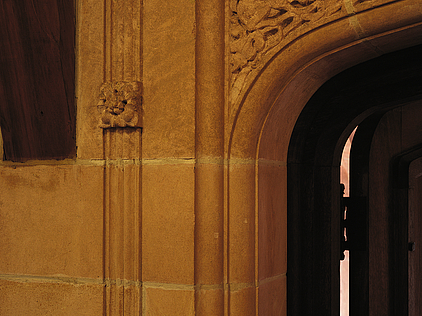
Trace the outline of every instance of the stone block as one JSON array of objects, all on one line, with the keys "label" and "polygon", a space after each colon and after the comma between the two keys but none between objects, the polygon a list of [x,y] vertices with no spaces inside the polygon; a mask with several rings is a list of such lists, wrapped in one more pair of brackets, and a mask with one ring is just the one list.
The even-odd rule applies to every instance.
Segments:
[{"label": "stone block", "polygon": [[194,164],[161,164],[143,165],[142,193],[143,197],[142,220],[142,265],[143,281],[183,284],[193,284],[194,262],[194,227],[195,223],[194,210]]},{"label": "stone block", "polygon": [[286,310],[287,295],[286,280],[286,276],[281,276],[263,284],[259,286],[258,293],[258,315],[275,316],[283,316],[287,315]]},{"label": "stone block", "polygon": [[102,278],[103,274],[102,262],[103,250],[103,167],[99,166],[65,165],[28,165],[15,167],[0,167],[0,189],[2,193],[0,197],[0,252],[2,256],[0,263],[0,274],[51,275],[65,275],[77,277]]},{"label": "stone block", "polygon": [[46,282],[42,283],[31,282],[27,283],[23,283],[4,280],[0,280],[0,315],[15,316],[29,315],[34,316],[73,316],[75,315],[82,316],[103,315],[103,285],[99,284],[87,284],[83,285],[79,284],[53,283]]},{"label": "stone block", "polygon": [[148,286],[145,290],[145,308],[144,306],[146,316],[181,316],[179,315],[187,316],[191,316],[195,315],[194,304],[194,291],[192,290],[173,289],[153,288],[148,288]]},{"label": "stone block", "polygon": [[287,272],[287,170],[286,163],[282,162],[260,161],[259,166],[258,195],[259,193],[258,208],[258,258],[259,266],[258,275],[260,280]]},{"label": "stone block", "polygon": [[255,165],[253,161],[249,160],[239,160],[231,162],[229,169],[229,188],[230,192],[228,221],[229,225],[228,231],[229,263],[229,283],[253,283],[255,276],[255,224],[256,220],[255,203]]},{"label": "stone block", "polygon": [[229,314],[230,315],[255,316],[256,316],[256,289],[253,285],[239,290],[230,291]]},{"label": "stone block", "polygon": [[143,158],[178,157],[194,157],[195,147],[195,2],[190,0],[183,0],[175,2],[167,2],[164,9],[161,1],[154,0],[144,2],[143,62],[144,76],[143,82],[144,88],[144,123],[143,146]]}]

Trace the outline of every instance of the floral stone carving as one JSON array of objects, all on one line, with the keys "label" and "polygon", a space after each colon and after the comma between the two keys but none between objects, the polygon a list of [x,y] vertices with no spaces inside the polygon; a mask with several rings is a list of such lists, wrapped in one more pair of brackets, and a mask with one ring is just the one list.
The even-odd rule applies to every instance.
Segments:
[{"label": "floral stone carving", "polygon": [[258,67],[265,55],[268,55],[269,51],[279,44],[291,33],[309,24],[322,21],[340,11],[343,5],[343,1],[339,0],[231,0],[231,21],[230,28],[231,42],[230,46],[231,54],[230,62],[232,77],[232,87],[240,92],[239,82],[235,85],[236,80],[244,81],[245,77],[251,70]]},{"label": "floral stone carving", "polygon": [[118,82],[107,82],[102,85],[100,89],[100,99],[98,105],[97,105],[100,112],[100,128],[125,127],[141,127],[141,111],[142,99],[141,82],[128,82],[120,81]]}]

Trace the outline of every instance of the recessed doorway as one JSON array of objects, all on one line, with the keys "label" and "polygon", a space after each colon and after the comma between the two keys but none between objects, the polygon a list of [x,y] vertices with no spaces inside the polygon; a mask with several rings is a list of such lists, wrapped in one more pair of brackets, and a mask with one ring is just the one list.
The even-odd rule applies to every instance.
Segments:
[{"label": "recessed doorway", "polygon": [[291,138],[288,160],[288,315],[340,315],[340,279],[339,274],[342,251],[340,164],[342,151],[351,132],[358,125],[351,150],[350,195],[360,201],[355,204],[358,225],[355,230],[358,241],[350,251],[350,271],[351,275],[350,292],[350,315],[408,315],[408,274],[407,205],[404,214],[397,212],[396,203],[407,204],[399,198],[403,193],[403,188],[396,187],[398,179],[394,172],[397,158],[422,142],[417,131],[422,125],[416,118],[422,117],[422,63],[420,59],[422,46],[417,46],[385,55],[346,70],[325,83],[308,102],[298,119]]}]

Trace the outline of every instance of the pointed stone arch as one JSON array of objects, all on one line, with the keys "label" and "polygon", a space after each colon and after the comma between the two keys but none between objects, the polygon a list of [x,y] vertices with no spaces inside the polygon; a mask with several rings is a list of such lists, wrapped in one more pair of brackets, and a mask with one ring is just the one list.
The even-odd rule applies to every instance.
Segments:
[{"label": "pointed stone arch", "polygon": [[289,144],[294,126],[305,105],[322,84],[345,69],[385,54],[422,43],[422,20],[421,7],[418,1],[408,0],[387,4],[343,18],[308,33],[280,50],[260,71],[236,108],[232,126],[226,137],[228,157],[227,239],[229,298],[229,310],[234,315],[284,315],[286,308],[286,280],[292,276],[287,276],[287,161]]}]

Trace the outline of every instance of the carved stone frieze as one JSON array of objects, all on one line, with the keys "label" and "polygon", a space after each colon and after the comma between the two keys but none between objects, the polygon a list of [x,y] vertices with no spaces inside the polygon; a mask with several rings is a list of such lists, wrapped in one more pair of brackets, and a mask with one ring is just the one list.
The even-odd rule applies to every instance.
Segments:
[{"label": "carved stone frieze", "polygon": [[230,100],[235,103],[244,88],[248,75],[255,69],[263,65],[277,51],[276,46],[282,45],[283,41],[287,43],[289,38],[294,38],[295,33],[299,36],[303,30],[318,26],[332,20],[334,15],[342,10],[344,0],[231,0],[230,46],[231,86]]},{"label": "carved stone frieze", "polygon": [[260,62],[263,56],[270,50],[280,43],[288,34],[305,25],[317,21],[326,16],[332,15],[340,10],[343,2],[338,0],[232,0],[231,7],[232,11],[231,22],[231,70],[235,77],[246,68],[255,68]]},{"label": "carved stone frieze", "polygon": [[141,109],[142,103],[142,97],[141,82],[131,82],[119,81],[117,82],[107,82],[102,85],[100,89],[99,103],[97,105],[100,112],[100,128],[125,127],[141,127],[142,121]]},{"label": "carved stone frieze", "polygon": [[398,0],[230,0],[231,17],[230,24],[230,64],[231,76],[230,99],[233,105],[237,103],[241,94],[245,89],[245,85],[252,80],[248,74],[263,66],[281,47],[286,45],[294,39],[310,30],[347,15],[353,15],[360,11]]}]

